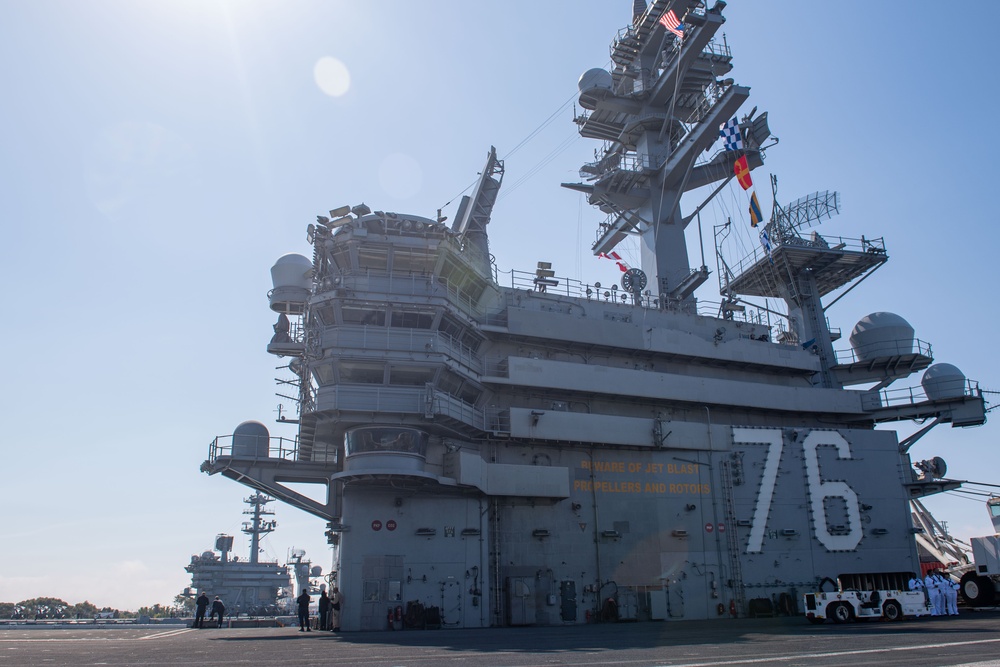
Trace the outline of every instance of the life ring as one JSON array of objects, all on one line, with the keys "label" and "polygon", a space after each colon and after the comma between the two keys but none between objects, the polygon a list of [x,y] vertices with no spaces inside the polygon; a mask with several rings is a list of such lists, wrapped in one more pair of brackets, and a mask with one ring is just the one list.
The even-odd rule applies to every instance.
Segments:
[{"label": "life ring", "polygon": [[729,606],[729,612],[732,617],[736,617],[737,615],[737,611],[736,607],[735,600],[731,600]]}]

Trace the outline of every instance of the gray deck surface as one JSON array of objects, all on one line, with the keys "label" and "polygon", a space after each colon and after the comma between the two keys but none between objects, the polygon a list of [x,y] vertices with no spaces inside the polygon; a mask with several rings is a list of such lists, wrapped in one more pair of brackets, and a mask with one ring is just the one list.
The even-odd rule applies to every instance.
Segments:
[{"label": "gray deck surface", "polygon": [[46,665],[279,665],[283,667],[355,665],[365,666],[436,667],[442,665],[476,665],[480,667],[575,665],[722,667],[728,665],[868,665],[917,667],[951,665],[1000,666],[1000,612],[979,610],[954,618],[923,618],[894,623],[870,622],[842,625],[811,625],[801,618],[748,619],[675,623],[607,624],[566,627],[412,631],[336,634],[325,632],[300,633],[296,628],[233,628],[193,630],[181,625],[54,626],[0,625],[0,665],[23,666]]}]

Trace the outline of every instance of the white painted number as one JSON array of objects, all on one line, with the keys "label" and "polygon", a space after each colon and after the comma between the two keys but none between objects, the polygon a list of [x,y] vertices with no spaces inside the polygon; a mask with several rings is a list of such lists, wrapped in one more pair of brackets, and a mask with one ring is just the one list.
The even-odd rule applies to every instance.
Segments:
[{"label": "white painted number", "polygon": [[[806,485],[814,521],[814,533],[818,541],[831,551],[850,551],[856,548],[862,537],[858,496],[845,481],[825,481],[820,477],[817,448],[824,446],[836,447],[840,460],[852,458],[849,444],[838,431],[812,431],[802,440],[803,456],[806,472]],[[764,444],[768,446],[755,506],[746,552],[759,553],[763,551],[763,543],[783,448],[783,435],[781,429],[765,429],[733,428],[733,444]],[[838,498],[844,501],[848,520],[846,526],[838,527],[837,534],[833,534],[827,522],[825,503],[826,498]]]},{"label": "white painted number", "polygon": [[[859,503],[856,493],[844,481],[824,481],[820,478],[817,448],[823,446],[831,446],[837,449],[839,460],[852,458],[849,443],[836,431],[817,431],[810,432],[803,442],[803,452],[807,478],[807,484],[817,540],[831,551],[850,551],[856,548],[862,537]],[[831,534],[827,520],[824,504],[825,498],[839,498],[844,501],[849,523],[837,535]]]},{"label": "white painted number", "polygon": [[734,442],[741,444],[760,443],[768,445],[763,471],[747,547],[747,553],[761,552],[766,525],[778,472],[783,444],[782,433],[780,429],[763,429],[733,428],[733,434]]}]

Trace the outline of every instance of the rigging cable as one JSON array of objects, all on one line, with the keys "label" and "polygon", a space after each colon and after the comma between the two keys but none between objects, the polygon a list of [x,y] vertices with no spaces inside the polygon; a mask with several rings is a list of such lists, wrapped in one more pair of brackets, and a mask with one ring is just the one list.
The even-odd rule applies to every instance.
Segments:
[{"label": "rigging cable", "polygon": [[[515,153],[524,146],[557,118],[560,113],[575,100],[579,93],[575,91],[567,100],[562,103],[539,125],[502,157],[501,160],[505,160]],[[451,197],[445,204],[440,207],[442,209],[450,205],[453,201],[467,192],[478,182],[479,178],[477,177],[459,193]],[[550,161],[554,156],[546,158]]]}]

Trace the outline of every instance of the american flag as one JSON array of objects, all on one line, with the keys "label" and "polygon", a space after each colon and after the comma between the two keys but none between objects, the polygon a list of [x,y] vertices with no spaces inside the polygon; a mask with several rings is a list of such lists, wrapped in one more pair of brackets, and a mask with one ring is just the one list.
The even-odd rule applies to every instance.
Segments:
[{"label": "american flag", "polygon": [[668,30],[682,40],[684,36],[683,31],[684,27],[677,18],[674,10],[670,10],[660,17],[659,22],[661,24]]}]

